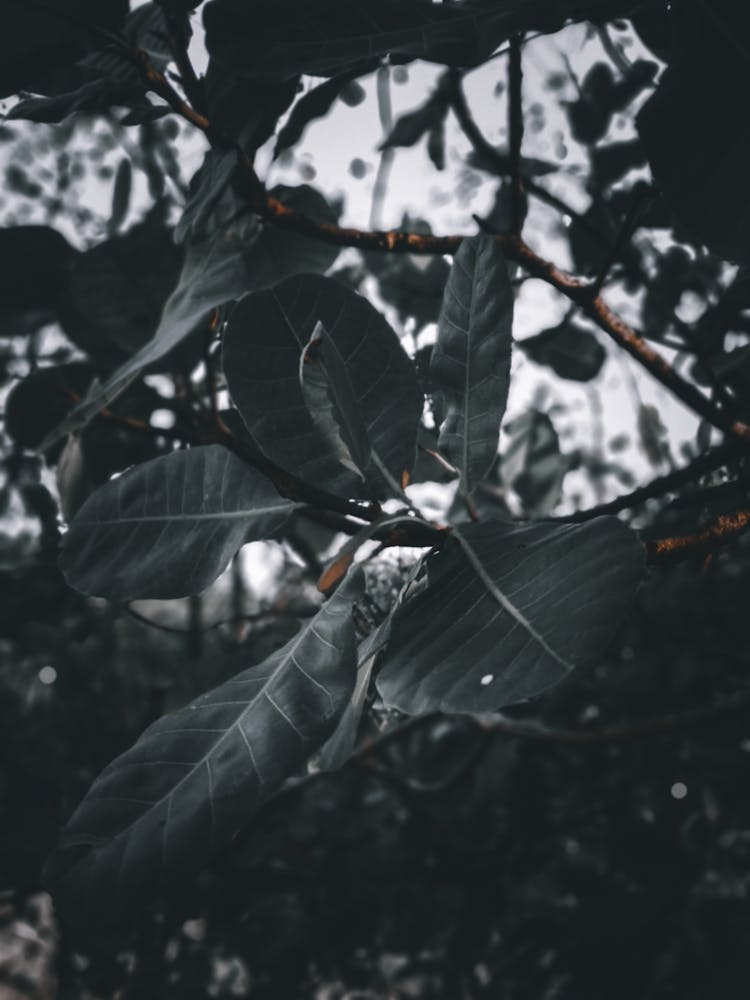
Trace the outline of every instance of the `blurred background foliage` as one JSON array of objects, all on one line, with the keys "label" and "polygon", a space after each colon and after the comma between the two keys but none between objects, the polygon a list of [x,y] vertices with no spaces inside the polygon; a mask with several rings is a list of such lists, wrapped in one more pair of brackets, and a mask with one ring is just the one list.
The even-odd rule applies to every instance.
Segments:
[{"label": "blurred background foliage", "polygon": [[[290,786],[215,868],[186,881],[182,898],[144,914],[138,929],[81,941],[57,927],[39,885],[39,870],[62,824],[103,766],[129,745],[150,721],[277,647],[317,605],[313,575],[334,534],[301,530],[295,546],[257,545],[200,599],[116,608],[70,591],[56,566],[61,501],[74,509],[92,488],[130,465],[170,449],[210,406],[205,384],[213,348],[198,341],[132,387],[73,441],[38,455],[33,451],[89,386],[150,339],[182,261],[172,236],[204,147],[187,125],[145,103],[118,77],[105,97],[86,74],[76,82],[76,114],[58,122],[60,82],[24,80],[23,87],[46,102],[0,125],[0,372],[4,417],[0,453],[0,929],[4,942],[1,986],[13,997],[233,997],[497,997],[520,1000],[741,997],[746,995],[750,805],[740,791],[750,776],[750,729],[741,712],[663,734],[582,744],[497,733],[487,738],[462,720],[434,720],[337,771]],[[671,44],[662,4],[632,20],[569,28],[525,45],[527,239],[579,275],[595,275],[634,204],[641,224],[613,267],[611,300],[660,344],[677,369],[721,394],[744,420],[750,411],[750,284],[743,269],[720,261],[671,212],[648,188],[648,168],[633,114],[652,92]],[[463,81],[416,62],[306,83],[270,141],[276,117],[252,124],[275,182],[319,184],[343,224],[363,224],[367,216],[417,231],[466,231],[476,213],[492,228],[507,228],[505,70],[498,58]],[[712,432],[683,413],[550,291],[518,273],[520,327],[511,407],[497,469],[477,499],[479,509],[545,517],[611,498],[706,451]],[[585,731],[708,705],[746,684],[748,538],[709,559],[653,572],[625,629],[605,660],[513,716]],[[431,343],[448,265],[445,260],[345,251],[332,272],[382,305],[417,361]],[[631,522],[648,533],[688,530],[746,497],[745,466],[737,460],[731,478],[713,473],[680,498],[638,507]],[[462,85],[487,141],[469,141],[459,125]],[[443,510],[452,503],[450,488],[419,485],[421,500]],[[232,131],[242,96],[223,97],[220,79],[211,83]],[[385,590],[396,587],[403,567],[386,561],[375,569]],[[422,481],[441,479],[424,455]],[[355,114],[375,130],[347,132]],[[295,93],[268,97],[282,112]]]}]

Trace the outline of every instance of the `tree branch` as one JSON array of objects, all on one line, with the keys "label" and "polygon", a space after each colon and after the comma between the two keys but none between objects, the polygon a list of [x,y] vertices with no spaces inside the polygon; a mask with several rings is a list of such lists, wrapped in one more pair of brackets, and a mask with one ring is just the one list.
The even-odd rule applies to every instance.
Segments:
[{"label": "tree branch", "polygon": [[[464,717],[483,733],[504,735],[514,738],[550,743],[583,746],[591,746],[632,741],[662,736],[711,724],[742,713],[750,707],[750,691],[742,691],[710,705],[626,723],[605,726],[595,729],[572,729],[548,727],[536,722],[516,720],[500,714],[470,715]],[[353,753],[344,766],[359,766],[374,759],[382,750],[447,717],[437,712],[420,716],[414,716],[366,741]],[[314,771],[288,784],[268,803],[271,807],[292,797],[320,779],[335,777],[336,771]],[[380,768],[369,766],[368,770],[382,778]],[[476,748],[481,753],[487,746],[482,743]],[[441,790],[440,784],[434,790]]]},{"label": "tree branch", "polygon": [[711,553],[719,546],[733,541],[750,527],[750,507],[739,509],[730,514],[723,514],[697,532],[688,535],[668,537],[645,542],[649,561],[668,561]]},{"label": "tree branch", "polygon": [[553,519],[568,522],[584,522],[600,516],[612,514],[637,506],[650,499],[662,497],[667,493],[696,480],[701,476],[713,471],[740,457],[745,451],[735,443],[731,442],[714,449],[696,459],[687,466],[656,478],[650,482],[611,501]]},{"label": "tree branch", "polygon": [[637,184],[632,194],[632,200],[616,238],[592,287],[597,294],[605,283],[612,268],[618,259],[637,227],[639,219],[648,201],[656,196],[656,191],[648,184]]},{"label": "tree branch", "polygon": [[[682,378],[646,340],[611,309],[591,283],[574,277],[538,255],[519,236],[499,234],[495,237],[501,244],[507,257],[523,266],[529,274],[546,282],[577,304],[588,317],[686,405],[717,428],[745,441],[750,441],[750,426],[732,417],[706,397],[691,383]],[[284,229],[289,229],[333,245],[354,247],[359,249],[422,254],[455,254],[463,235],[447,236],[422,235],[400,231],[366,231],[317,222],[266,193],[248,156],[232,142],[250,183],[248,196],[251,208],[261,217]],[[144,52],[136,51],[148,84],[159,93],[181,114],[203,131],[209,139],[217,135],[208,120],[185,104],[161,73],[151,66]],[[227,139],[219,134],[219,140],[225,143]]]},{"label": "tree branch", "polygon": [[508,110],[511,189],[511,232],[520,238],[523,222],[523,180],[521,172],[521,149],[524,127],[522,104],[522,71],[521,52],[522,36],[514,35],[510,41],[508,76]]}]

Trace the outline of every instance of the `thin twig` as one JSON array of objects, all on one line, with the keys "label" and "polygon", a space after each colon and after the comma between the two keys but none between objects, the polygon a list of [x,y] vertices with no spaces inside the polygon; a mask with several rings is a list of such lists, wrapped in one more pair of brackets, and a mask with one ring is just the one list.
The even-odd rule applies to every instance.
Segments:
[{"label": "thin twig", "polygon": [[656,192],[650,185],[640,184],[634,188],[630,205],[616,238],[591,288],[598,294],[606,281],[612,268],[619,258],[633,234],[648,201],[656,197]]},{"label": "thin twig", "polygon": [[[450,103],[459,125],[476,152],[491,165],[497,175],[503,177],[510,176],[510,158],[489,142],[480,130],[469,109],[461,84],[461,74],[456,70],[449,70],[448,75],[449,84],[448,91]],[[579,213],[563,200],[538,183],[530,176],[524,173],[522,177],[522,182],[527,192],[564,215],[574,219],[605,247],[608,243],[605,235],[592,225],[587,217]]]},{"label": "thin twig", "polygon": [[750,507],[739,509],[729,514],[723,514],[695,533],[679,536],[667,537],[646,542],[647,555],[651,562],[666,561],[708,554],[719,546],[733,541],[750,527]]},{"label": "thin twig", "polygon": [[638,721],[619,724],[589,730],[549,728],[537,723],[520,721],[501,716],[476,717],[477,723],[483,730],[521,738],[557,743],[577,744],[582,745],[624,742],[662,735],[711,723],[741,712],[750,707],[750,690],[740,692],[714,704]]},{"label": "thin twig", "polygon": [[612,514],[638,506],[649,499],[658,498],[717,469],[742,456],[743,450],[734,441],[714,449],[699,457],[687,466],[656,478],[650,482],[626,494],[607,502],[553,519],[568,522],[584,522],[600,516]]},{"label": "thin twig", "polygon": [[522,37],[516,34],[510,41],[508,72],[508,108],[511,198],[511,232],[520,238],[523,220],[523,180],[521,170],[521,150],[524,127],[522,104],[522,73],[521,50]]},{"label": "thin twig", "polygon": [[[637,721],[605,726],[595,729],[570,729],[545,726],[539,723],[512,719],[503,715],[494,714],[465,716],[483,733],[504,735],[515,738],[550,743],[589,746],[626,742],[662,736],[711,724],[741,713],[750,708],[750,690],[739,692],[713,704]],[[384,749],[446,718],[438,712],[411,717],[364,742],[352,755],[344,766],[359,766],[365,761],[373,761]],[[287,800],[321,779],[335,777],[336,771],[315,771],[288,783],[271,801],[271,806]],[[369,765],[368,770],[382,777],[378,769]]]},{"label": "thin twig", "polygon": [[[225,626],[244,623],[256,623],[275,618],[301,618],[307,616],[300,614],[292,615],[288,612],[268,610],[252,614],[235,614],[201,627],[201,632],[208,632]],[[192,627],[186,628],[168,625],[158,622],[139,612],[130,606],[126,606],[125,610],[129,616],[141,624],[150,628],[167,633],[184,636],[191,633]],[[314,614],[317,609],[310,609],[310,615]]]}]

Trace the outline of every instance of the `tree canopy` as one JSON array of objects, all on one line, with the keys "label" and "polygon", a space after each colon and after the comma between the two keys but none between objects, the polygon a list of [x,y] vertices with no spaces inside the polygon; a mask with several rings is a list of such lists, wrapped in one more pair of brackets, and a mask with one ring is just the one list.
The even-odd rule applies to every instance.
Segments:
[{"label": "tree canopy", "polygon": [[[62,996],[301,995],[591,997],[735,996],[748,917],[743,863],[750,817],[736,787],[747,766],[744,599],[749,565],[750,300],[744,100],[750,79],[750,13],[728,0],[561,0],[306,0],[11,2],[2,39],[0,358],[3,369],[3,660],[0,713],[7,753],[2,850],[18,919],[25,896],[49,890],[62,934],[56,968]],[[426,206],[383,228],[404,156],[420,157]],[[333,149],[315,145],[316,130],[340,123]],[[354,122],[379,122],[362,150]]]}]

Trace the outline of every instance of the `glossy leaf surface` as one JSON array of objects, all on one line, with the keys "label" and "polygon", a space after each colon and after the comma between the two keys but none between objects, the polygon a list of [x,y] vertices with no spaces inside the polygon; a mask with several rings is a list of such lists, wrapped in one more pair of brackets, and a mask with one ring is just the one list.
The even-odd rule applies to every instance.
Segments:
[{"label": "glossy leaf surface", "polygon": [[150,726],[132,747],[103,770],[63,832],[60,845],[48,861],[45,875],[59,902],[76,922],[111,919],[178,876],[194,875],[250,821],[258,808],[328,738],[351,695],[356,675],[356,646],[351,611],[364,583],[361,570],[351,574],[339,589],[287,644],[267,658]]},{"label": "glossy leaf surface", "polygon": [[432,711],[485,712],[534,696],[561,680],[576,666],[594,659],[606,646],[629,610],[643,570],[644,552],[634,533],[615,518],[600,518],[582,525],[540,523],[514,526],[500,521],[455,526],[452,537],[442,550],[428,559],[428,586],[397,611],[377,686],[386,704],[413,715]]},{"label": "glossy leaf surface", "polygon": [[349,420],[358,422],[357,439],[364,433],[370,450],[370,462],[364,471],[370,488],[380,493],[398,491],[403,470],[411,470],[415,458],[417,427],[423,406],[413,366],[392,329],[368,301],[336,281],[310,274],[291,278],[269,290],[245,297],[233,310],[224,338],[224,368],[230,393],[255,441],[268,457],[311,483],[361,491],[361,479],[341,464],[338,446],[318,428],[307,407],[299,376],[301,353],[306,349],[318,323],[326,329],[327,379],[336,382],[344,438]]},{"label": "glossy leaf surface", "polygon": [[171,598],[195,594],[210,584],[226,567],[234,553],[247,541],[271,537],[284,523],[295,505],[279,495],[270,482],[220,445],[210,445],[175,452],[136,467],[97,490],[76,515],[66,536],[60,564],[70,585],[86,593],[119,601],[148,597]]}]

